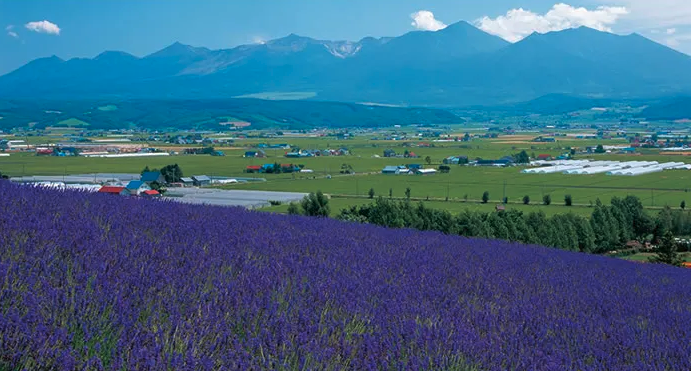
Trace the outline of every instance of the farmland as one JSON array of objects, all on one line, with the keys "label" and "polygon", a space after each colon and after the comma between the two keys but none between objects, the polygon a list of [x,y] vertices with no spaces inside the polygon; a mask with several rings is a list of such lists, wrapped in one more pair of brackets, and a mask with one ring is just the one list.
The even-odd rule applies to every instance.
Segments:
[{"label": "farmland", "polygon": [[[267,182],[232,185],[227,187],[235,189],[300,192],[322,191],[341,199],[335,202],[339,207],[365,202],[369,190],[373,188],[377,196],[401,198],[409,187],[412,200],[429,201],[431,205],[455,212],[469,208],[487,210],[507,196],[509,208],[536,210],[546,194],[552,197],[552,205],[541,208],[548,214],[571,211],[585,215],[589,213],[589,208],[598,198],[606,203],[614,196],[638,196],[647,208],[654,209],[668,205],[676,208],[682,201],[691,202],[687,194],[691,186],[691,171],[671,171],[634,177],[620,177],[603,175],[520,174],[520,168],[472,167],[452,166],[449,174],[437,174],[429,177],[384,175],[379,173],[384,166],[417,163],[427,167],[437,167],[445,157],[464,154],[470,158],[499,158],[525,150],[533,154],[559,155],[567,148],[580,148],[597,145],[601,141],[567,139],[552,143],[532,143],[524,141],[540,133],[512,136],[501,136],[495,139],[477,139],[470,142],[435,143],[433,147],[421,148],[407,146],[405,142],[380,140],[374,141],[365,136],[358,136],[353,139],[295,137],[295,138],[237,140],[232,146],[216,147],[225,153],[224,157],[196,156],[179,156],[155,158],[120,158],[40,157],[29,154],[15,154],[10,157],[0,158],[0,172],[14,176],[29,175],[53,175],[99,173],[138,173],[146,166],[157,168],[173,163],[178,163],[186,175],[203,174],[211,176],[244,177],[263,177]],[[283,157],[284,149],[267,149],[267,158],[242,158],[244,152],[260,143],[285,143],[304,149],[333,148],[349,148],[349,156],[316,157],[290,159]],[[637,161],[684,161],[685,156],[677,156],[652,150],[642,150],[636,155],[603,154],[580,157],[600,160]],[[246,166],[275,162],[299,164],[315,172],[308,174],[245,174]],[[415,151],[419,158],[411,159],[380,157],[386,148],[401,153],[406,150]],[[355,175],[342,175],[338,172],[344,163],[352,166]],[[568,208],[563,206],[564,195],[572,195],[574,207]],[[489,192],[489,205],[478,204],[484,192]],[[159,145],[161,149],[178,150],[183,147]],[[529,196],[532,205],[522,205],[524,196]],[[623,141],[609,140],[608,144],[623,144]],[[32,139],[38,141],[49,141],[48,137]],[[427,156],[431,159],[431,165],[424,163]],[[273,211],[281,211],[286,208],[277,207]]]},{"label": "farmland", "polygon": [[0,183],[0,224],[5,232],[0,235],[0,278],[4,283],[0,306],[0,366],[7,369],[100,369],[109,370],[154,368],[189,369],[446,369],[451,370],[564,369],[597,370],[690,369],[691,311],[685,299],[691,295],[688,270],[501,242],[338,222],[334,220],[264,214],[229,208],[186,205],[104,195],[49,191]]}]

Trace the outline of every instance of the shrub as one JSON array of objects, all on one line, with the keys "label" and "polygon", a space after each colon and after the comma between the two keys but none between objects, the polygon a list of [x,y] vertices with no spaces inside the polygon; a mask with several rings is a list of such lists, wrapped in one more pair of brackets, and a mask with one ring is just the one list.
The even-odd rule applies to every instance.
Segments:
[{"label": "shrub", "polygon": [[548,194],[543,196],[543,204],[549,206],[551,203],[551,196]]}]

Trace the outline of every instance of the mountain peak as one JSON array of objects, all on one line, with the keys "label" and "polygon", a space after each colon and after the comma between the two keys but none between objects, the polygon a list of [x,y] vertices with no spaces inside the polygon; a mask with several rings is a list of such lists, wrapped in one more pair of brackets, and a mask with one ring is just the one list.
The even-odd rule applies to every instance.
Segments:
[{"label": "mountain peak", "polygon": [[159,51],[149,55],[145,58],[158,58],[179,57],[183,57],[196,56],[203,55],[209,52],[209,49],[195,47],[177,42],[176,42]]},{"label": "mountain peak", "polygon": [[464,29],[466,30],[470,29],[479,30],[479,29],[466,21],[460,21],[449,25],[445,28],[438,31],[436,32],[441,32],[445,31],[456,30]]},{"label": "mountain peak", "polygon": [[312,42],[317,41],[311,38],[298,35],[294,33],[289,34],[289,35],[282,38],[272,40],[267,42],[267,44],[272,45],[291,45],[297,43],[303,43]]},{"label": "mountain peak", "polygon": [[121,51],[104,51],[95,57],[94,60],[113,60],[117,61],[126,60],[134,60],[138,58],[131,54]]}]

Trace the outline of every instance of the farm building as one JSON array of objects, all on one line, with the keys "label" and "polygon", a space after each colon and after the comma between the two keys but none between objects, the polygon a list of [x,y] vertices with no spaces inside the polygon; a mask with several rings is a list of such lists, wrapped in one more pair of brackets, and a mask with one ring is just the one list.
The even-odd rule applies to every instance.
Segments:
[{"label": "farm building", "polygon": [[407,168],[413,170],[417,170],[422,169],[422,165],[420,164],[409,164],[408,163]]},{"label": "farm building", "polygon": [[306,151],[302,151],[298,152],[290,152],[285,154],[285,157],[290,158],[295,158],[310,157],[314,157],[314,154]]},{"label": "farm building", "polygon": [[194,185],[194,181],[192,178],[188,177],[182,177],[181,180],[181,184],[182,182],[183,186],[192,186]]},{"label": "farm building", "polygon": [[243,157],[248,158],[264,158],[267,156],[266,155],[265,151],[261,150],[257,150],[259,151],[246,151]]},{"label": "farm building", "polygon": [[206,186],[210,185],[212,181],[211,178],[205,175],[200,175],[196,176],[191,176],[194,181],[194,185],[199,186]]},{"label": "farm building", "polygon": [[124,187],[120,186],[104,186],[99,189],[98,193],[117,195],[129,195],[129,191]]},{"label": "farm building", "polygon": [[281,144],[275,144],[269,145],[269,148],[276,149],[283,149],[290,150],[291,148],[292,147],[288,144],[283,143]]},{"label": "farm building", "polygon": [[146,183],[140,180],[136,180],[135,182],[134,180],[129,182],[125,188],[129,193],[129,195],[134,196],[138,196],[142,194],[142,193],[151,189]]},{"label": "farm building", "polygon": [[552,158],[552,156],[548,154],[541,154],[537,156],[537,160],[545,161],[553,159]]},{"label": "farm building", "polygon": [[148,191],[144,191],[141,195],[144,197],[160,197],[161,195],[158,191],[154,190],[146,190]]},{"label": "farm building", "polygon": [[397,174],[398,172],[398,167],[396,166],[387,166],[382,170],[382,174]]},{"label": "farm building", "polygon": [[511,159],[507,158],[501,158],[503,159],[493,160],[478,160],[476,164],[478,166],[497,166],[495,167],[509,166],[513,164],[515,162]]},{"label": "farm building", "polygon": [[262,166],[256,165],[249,165],[251,166],[247,166],[245,171],[248,173],[257,173],[261,171],[262,170]]},{"label": "farm building", "polygon": [[300,169],[297,165],[291,164],[281,164],[281,172],[286,173],[298,172],[301,170]]},{"label": "farm building", "polygon": [[149,172],[144,172],[141,177],[140,180],[148,184],[155,182],[159,183],[160,184],[165,184],[166,182],[165,177],[158,171],[153,171]]},{"label": "farm building", "polygon": [[448,165],[452,164],[455,165],[463,164],[467,164],[469,161],[467,156],[450,156],[443,160],[443,164]]},{"label": "farm building", "polygon": [[395,157],[397,156],[396,152],[392,149],[385,149],[383,153],[383,157]]},{"label": "farm building", "polygon": [[437,170],[435,169],[417,169],[416,171],[415,169],[415,174],[420,175],[433,175],[437,173]]}]

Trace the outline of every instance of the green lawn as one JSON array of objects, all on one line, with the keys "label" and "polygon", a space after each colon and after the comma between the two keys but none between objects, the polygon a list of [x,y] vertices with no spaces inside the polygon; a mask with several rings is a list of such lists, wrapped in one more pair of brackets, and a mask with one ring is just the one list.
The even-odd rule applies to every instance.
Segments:
[{"label": "green lawn", "polygon": [[[624,257],[623,258],[623,259],[633,261],[647,262],[652,257],[656,255],[653,253],[639,253],[632,255]],[[683,253],[682,256],[683,257],[685,262],[691,262],[691,253]]]},{"label": "green lawn", "polygon": [[58,126],[77,127],[87,127],[91,124],[88,123],[75,118],[69,118],[71,119],[64,120],[57,123]]},{"label": "green lawn", "polygon": [[[0,172],[13,176],[30,175],[52,175],[94,173],[138,173],[146,166],[157,168],[174,163],[179,164],[185,175],[256,177],[267,178],[266,182],[231,185],[227,188],[280,191],[315,192],[319,190],[334,196],[365,196],[371,187],[379,195],[388,197],[390,189],[394,197],[404,197],[406,188],[410,188],[413,199],[434,200],[433,204],[453,211],[462,210],[469,207],[492,209],[504,196],[508,197],[510,207],[533,209],[540,207],[544,195],[551,195],[553,205],[543,208],[547,214],[572,210],[576,213],[590,214],[589,206],[599,198],[606,203],[614,196],[624,197],[630,194],[639,197],[646,207],[678,206],[682,201],[691,202],[688,192],[691,187],[691,171],[671,171],[634,177],[619,177],[603,175],[521,174],[521,168],[501,168],[453,166],[450,174],[438,174],[431,176],[400,176],[379,174],[385,165],[425,164],[425,158],[429,156],[433,163],[429,167],[437,167],[443,158],[453,155],[466,155],[472,158],[497,158],[519,152],[559,154],[564,152],[564,146],[594,146],[598,141],[580,140],[560,141],[556,143],[500,143],[487,139],[468,142],[435,143],[433,148],[407,147],[400,141],[373,141],[370,137],[382,135],[372,134],[352,140],[329,138],[283,138],[238,140],[232,147],[221,148],[227,155],[223,157],[199,156],[179,156],[148,158],[81,158],[38,157],[30,154],[14,154],[9,157],[0,157]],[[347,147],[351,152],[351,156],[291,159],[285,158],[283,149],[266,149],[268,158],[243,158],[244,151],[258,143],[286,143],[308,149],[319,149]],[[247,165],[260,165],[274,162],[299,164],[315,172],[311,174],[245,174]],[[649,153],[643,156],[631,156],[611,154],[588,157],[594,159],[684,161],[683,157]],[[406,149],[420,155],[418,159],[379,158],[388,147],[402,154]],[[351,165],[357,176],[339,176],[339,170],[344,163]],[[490,199],[489,206],[477,203],[485,191],[489,192]],[[571,209],[562,205],[567,194],[572,196],[575,206]],[[525,194],[530,197],[532,206],[520,205]],[[349,205],[353,200],[343,202]],[[31,138],[32,143],[39,138]]]},{"label": "green lawn", "polygon": [[[447,210],[453,214],[457,214],[467,210],[487,212],[492,212],[496,210],[496,203],[483,204],[478,202],[472,202],[452,201],[448,202],[442,201],[426,201],[412,200],[413,203],[423,202],[426,206],[430,208]],[[556,214],[571,213],[584,216],[590,216],[592,209],[588,207],[568,207],[557,205],[548,206],[538,205],[506,204],[506,210],[516,209],[525,213],[543,211],[546,215],[551,216]],[[332,217],[338,215],[341,210],[354,206],[366,205],[375,201],[367,198],[346,198],[332,197],[329,202]],[[264,208],[263,211],[282,213],[287,213],[288,203],[283,205]],[[398,200],[403,200],[403,198],[398,198]]]}]

